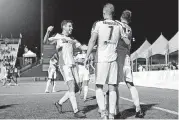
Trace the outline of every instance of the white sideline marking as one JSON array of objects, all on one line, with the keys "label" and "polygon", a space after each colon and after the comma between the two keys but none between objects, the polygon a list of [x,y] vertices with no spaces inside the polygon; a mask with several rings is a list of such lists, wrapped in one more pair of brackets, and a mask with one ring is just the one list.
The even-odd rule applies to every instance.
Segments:
[{"label": "white sideline marking", "polygon": [[59,91],[61,92],[49,93],[36,93],[22,94],[0,94],[0,96],[13,96],[26,95],[48,95],[57,94],[61,94],[66,91]]},{"label": "white sideline marking", "polygon": [[[179,115],[178,112],[177,112],[163,108],[152,106],[152,108],[166,112],[176,115]],[[125,100],[128,101],[133,102],[133,100],[123,97],[120,97],[120,98]],[[89,88],[89,90],[94,91],[96,90]],[[145,104],[147,103],[140,102],[140,104]]]}]

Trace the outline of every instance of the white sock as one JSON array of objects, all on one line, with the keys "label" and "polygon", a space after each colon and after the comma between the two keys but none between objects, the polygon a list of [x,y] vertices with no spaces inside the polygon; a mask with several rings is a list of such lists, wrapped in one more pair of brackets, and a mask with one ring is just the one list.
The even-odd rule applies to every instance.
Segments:
[{"label": "white sock", "polygon": [[119,112],[119,89],[117,87],[116,92],[116,100],[118,101],[116,101],[115,114],[116,116]]},{"label": "white sock", "polygon": [[109,103],[109,113],[114,114],[115,112],[116,105],[116,101],[117,97],[116,99],[117,95],[116,97],[116,91],[110,91],[109,94],[109,101],[112,101],[110,102]]},{"label": "white sock", "polygon": [[84,100],[86,100],[88,91],[88,86],[84,86]]},{"label": "white sock", "polygon": [[102,89],[96,89],[96,97],[99,108],[101,111],[105,110],[105,101],[104,94]]},{"label": "white sock", "polygon": [[69,99],[69,91],[67,91],[63,97],[59,100],[59,104],[61,104],[61,105]]},{"label": "white sock", "polygon": [[131,94],[134,104],[136,107],[136,111],[137,113],[140,109],[141,110],[139,101],[139,97],[137,89],[136,89],[133,85],[130,89]]},{"label": "white sock", "polygon": [[45,91],[48,91],[49,89],[50,84],[51,80],[49,78],[46,85],[46,87]]},{"label": "white sock", "polygon": [[69,92],[69,94],[70,102],[71,102],[74,113],[78,112],[77,103],[76,99],[75,92]]},{"label": "white sock", "polygon": [[53,86],[52,90],[55,91],[56,84],[55,80]]}]

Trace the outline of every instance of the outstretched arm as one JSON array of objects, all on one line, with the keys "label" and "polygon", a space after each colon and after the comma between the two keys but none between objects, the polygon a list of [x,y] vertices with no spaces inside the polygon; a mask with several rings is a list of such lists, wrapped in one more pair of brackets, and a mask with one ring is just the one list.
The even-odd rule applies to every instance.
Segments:
[{"label": "outstretched arm", "polygon": [[131,34],[130,32],[128,36],[121,36],[122,40],[128,45],[132,44],[131,43],[132,36],[132,32]]}]

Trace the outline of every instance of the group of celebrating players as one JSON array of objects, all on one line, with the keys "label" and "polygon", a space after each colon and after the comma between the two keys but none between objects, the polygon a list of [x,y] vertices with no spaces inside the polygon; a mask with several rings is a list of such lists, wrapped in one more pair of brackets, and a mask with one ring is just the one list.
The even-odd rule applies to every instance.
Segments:
[{"label": "group of celebrating players", "polygon": [[[144,114],[142,111],[140,106],[138,92],[133,83],[132,73],[130,59],[130,52],[132,35],[132,31],[129,25],[131,21],[131,11],[127,10],[123,11],[120,21],[113,19],[114,13],[115,12],[114,5],[108,2],[103,8],[103,16],[104,20],[102,20],[95,22],[92,28],[91,35],[88,45],[87,53],[84,52],[78,60],[73,57],[73,49],[78,48],[85,52],[85,50],[79,41],[78,41],[71,36],[73,28],[73,22],[70,20],[63,20],[61,24],[62,32],[61,34],[57,33],[55,36],[49,37],[52,30],[53,30],[53,26],[48,27],[46,34],[44,38],[44,43],[56,44],[56,52],[50,60],[50,64],[48,72],[49,76],[45,92],[49,92],[48,89],[50,82],[53,82],[53,92],[55,92],[55,81],[51,80],[56,77],[56,69],[59,69],[68,87],[68,91],[64,95],[59,101],[55,102],[55,105],[60,113],[62,113],[62,104],[69,99],[71,103],[74,112],[74,116],[80,118],[85,118],[85,114],[78,109],[75,93],[81,90],[81,83],[84,82],[84,100],[85,102],[88,90],[89,74],[90,55],[97,41],[97,48],[95,60],[95,73],[96,97],[99,110],[102,119],[114,119],[119,112],[119,93],[118,88],[119,84],[123,79],[130,91],[134,104],[136,108],[136,118],[143,118]],[[108,91],[104,95],[103,88],[106,83],[108,86]],[[108,107],[106,106],[105,101],[107,99],[107,103]],[[77,68],[76,61],[78,64],[78,70]]]}]

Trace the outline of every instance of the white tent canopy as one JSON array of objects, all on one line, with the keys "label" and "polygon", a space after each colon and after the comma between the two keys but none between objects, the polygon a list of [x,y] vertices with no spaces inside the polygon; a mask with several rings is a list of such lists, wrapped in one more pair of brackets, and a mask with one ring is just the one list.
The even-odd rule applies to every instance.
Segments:
[{"label": "white tent canopy", "polygon": [[23,54],[23,57],[36,57],[36,54],[29,50],[29,51]]},{"label": "white tent canopy", "polygon": [[143,44],[134,52],[131,54],[131,59],[132,61],[138,58],[138,54],[139,56],[144,50],[148,49],[151,45],[146,39]]},{"label": "white tent canopy", "polygon": [[168,47],[167,49],[168,45],[168,40],[161,34],[155,42],[147,49],[138,56],[138,58],[147,58],[154,55],[158,54],[165,55],[167,51]]},{"label": "white tent canopy", "polygon": [[178,34],[179,32],[177,32],[171,39],[169,42],[169,53],[171,53],[177,51],[179,47],[178,46]]}]

